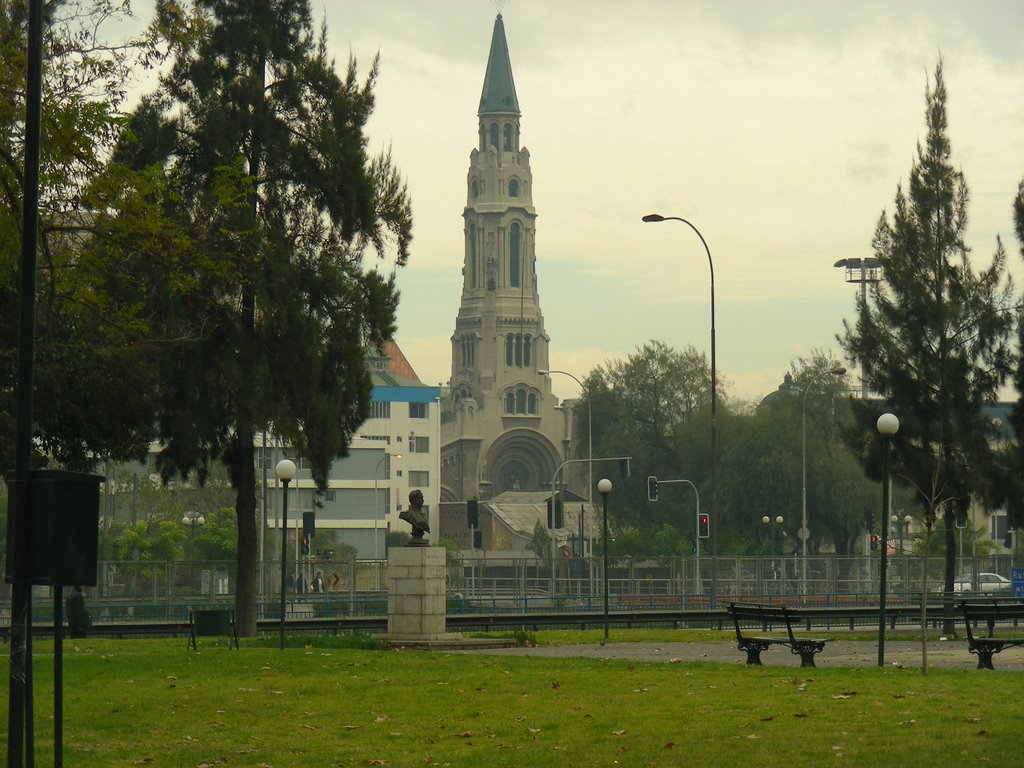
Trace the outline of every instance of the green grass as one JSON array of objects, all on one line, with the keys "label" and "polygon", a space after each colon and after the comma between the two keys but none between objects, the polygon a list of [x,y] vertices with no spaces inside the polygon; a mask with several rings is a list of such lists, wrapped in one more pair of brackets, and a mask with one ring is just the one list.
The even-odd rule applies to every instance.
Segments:
[{"label": "green grass", "polygon": [[[660,766],[668,764],[810,768],[824,765],[924,767],[982,764],[994,768],[1019,765],[1022,742],[1019,721],[1020,672],[933,669],[926,678],[914,669],[799,669],[692,663],[644,663],[351,649],[335,638],[312,638],[308,646],[279,649],[243,640],[241,652],[205,641],[198,653],[186,651],[183,640],[68,640],[65,649],[65,764],[77,768],[132,766],[432,766]],[[35,643],[37,765],[52,764],[52,645]],[[0,704],[6,722],[6,691]]]}]

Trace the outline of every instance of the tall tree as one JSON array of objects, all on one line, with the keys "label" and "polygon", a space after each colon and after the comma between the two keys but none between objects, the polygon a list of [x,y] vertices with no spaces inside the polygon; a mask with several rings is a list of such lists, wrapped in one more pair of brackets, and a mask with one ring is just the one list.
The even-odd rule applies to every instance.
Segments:
[{"label": "tall tree", "polygon": [[[690,478],[699,488],[704,484],[709,464],[706,434],[707,421],[698,415],[707,413],[710,401],[710,371],[705,356],[692,347],[678,352],[660,341],[649,341],[624,361],[612,361],[592,371],[586,379],[585,396],[589,398],[593,416],[594,456],[632,456],[632,477],[622,479],[613,512],[616,526],[658,529],[662,523],[681,524],[680,505],[692,505],[692,492],[679,486],[666,487],[665,496],[669,503],[649,504],[646,499],[646,475],[653,475],[668,479]],[[690,425],[699,419],[702,430],[698,449],[684,438]],[[577,419],[576,440],[579,445],[587,445],[586,419]],[[579,412],[586,412],[587,403],[583,403]]]},{"label": "tall tree", "polygon": [[[951,145],[947,135],[946,90],[941,61],[935,69],[934,83],[926,89],[926,139],[911,170],[908,191],[898,188],[891,222],[884,212],[874,233],[873,249],[883,268],[884,281],[876,285],[868,302],[859,300],[856,327],[847,324],[839,339],[850,359],[863,366],[872,388],[900,418],[900,429],[894,440],[893,473],[912,486],[929,528],[940,514],[945,522],[945,590],[951,592],[955,565],[954,514],[968,507],[972,494],[981,492],[983,470],[992,464],[987,425],[981,415],[982,404],[994,401],[1011,368],[1013,355],[1010,344],[1014,318],[1013,288],[1006,270],[1006,255],[999,244],[989,266],[977,273],[972,267],[964,240],[968,217],[968,189],[963,174],[951,165]],[[874,424],[880,412],[877,402],[855,402],[856,425],[847,435],[871,475],[879,477],[880,442]]]},{"label": "tall tree", "polygon": [[175,64],[157,92],[137,111],[119,158],[138,167],[154,162],[167,177],[170,193],[160,201],[188,235],[176,257],[190,268],[194,277],[167,293],[163,322],[181,329],[181,341],[161,356],[158,430],[165,443],[160,459],[163,475],[198,473],[201,480],[214,460],[224,461],[237,494],[238,568],[236,607],[241,632],[255,634],[257,544],[255,436],[270,426],[310,461],[314,480],[323,489],[331,461],[345,454],[352,435],[368,414],[371,382],[363,360],[365,349],[392,336],[398,295],[393,281],[362,265],[367,247],[404,265],[411,237],[411,209],[406,189],[386,152],[373,160],[367,155],[364,128],[372,110],[376,61],[362,86],[352,59],[342,80],[327,54],[325,27],[315,36],[308,0],[196,0],[191,13],[173,0],[160,0],[157,13],[169,28],[189,18],[202,34],[185,40],[175,52]]},{"label": "tall tree", "polygon": [[[57,0],[46,4],[42,96],[36,321],[34,424],[36,459],[72,469],[91,469],[98,457],[128,458],[146,450],[151,433],[153,406],[146,402],[148,368],[134,329],[121,323],[122,309],[106,299],[111,274],[83,254],[93,239],[95,218],[87,203],[90,188],[99,181],[119,130],[122,102],[135,77],[160,58],[158,29],[152,25],[139,35],[119,40],[113,31],[128,18],[127,4],[110,0]],[[25,131],[27,4],[23,2],[0,3],[0,467],[13,466],[19,287],[17,275],[21,237]]]}]

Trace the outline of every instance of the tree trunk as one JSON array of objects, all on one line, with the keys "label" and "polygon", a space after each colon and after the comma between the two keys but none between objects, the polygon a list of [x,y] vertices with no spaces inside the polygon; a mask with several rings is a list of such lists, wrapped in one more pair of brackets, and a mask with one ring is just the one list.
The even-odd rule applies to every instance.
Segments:
[{"label": "tree trunk", "polygon": [[254,454],[254,431],[248,425],[239,425],[232,475],[236,486],[236,507],[238,542],[237,551],[236,598],[235,609],[238,634],[243,637],[255,637],[256,631],[257,567],[258,563]]}]

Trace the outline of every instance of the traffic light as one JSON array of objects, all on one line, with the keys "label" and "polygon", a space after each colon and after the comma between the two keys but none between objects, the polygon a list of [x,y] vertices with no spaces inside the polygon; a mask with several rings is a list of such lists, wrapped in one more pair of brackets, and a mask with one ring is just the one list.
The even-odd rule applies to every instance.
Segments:
[{"label": "traffic light", "polygon": [[478,500],[474,499],[467,500],[467,520],[469,528],[479,528],[479,511]]},{"label": "traffic light", "polygon": [[709,515],[705,513],[698,514],[698,538],[705,539],[710,538],[710,520]]},{"label": "traffic light", "polygon": [[967,512],[964,510],[959,510],[956,512],[955,527],[958,529],[965,529],[967,526]]},{"label": "traffic light", "polygon": [[307,535],[303,535],[301,542],[301,551],[303,555],[309,555],[310,551],[309,537]]},{"label": "traffic light", "polygon": [[1003,540],[1003,544],[1004,548],[1008,549],[1012,549],[1012,537],[1013,533],[1011,528],[1007,527],[1007,529]]},{"label": "traffic light", "polygon": [[303,533],[305,537],[312,538],[315,534],[315,522],[316,512],[303,512]]},{"label": "traffic light", "polygon": [[647,476],[648,500],[652,502],[658,501],[658,480],[656,476]]},{"label": "traffic light", "polygon": [[875,534],[870,534],[870,546],[871,550],[878,550],[879,537]]}]

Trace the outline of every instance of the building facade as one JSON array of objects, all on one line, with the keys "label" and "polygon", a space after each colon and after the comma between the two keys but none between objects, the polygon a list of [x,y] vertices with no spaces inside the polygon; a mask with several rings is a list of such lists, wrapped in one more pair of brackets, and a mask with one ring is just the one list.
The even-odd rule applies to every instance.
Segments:
[{"label": "building facade", "polygon": [[449,502],[491,498],[503,492],[550,489],[554,474],[567,455],[570,411],[559,407],[547,375],[550,340],[544,326],[536,275],[536,222],[530,152],[521,142],[521,117],[502,17],[499,13],[495,21],[479,107],[477,144],[470,154],[464,222],[464,255],[461,302],[451,342],[452,361],[450,387],[442,399],[441,500]]}]

